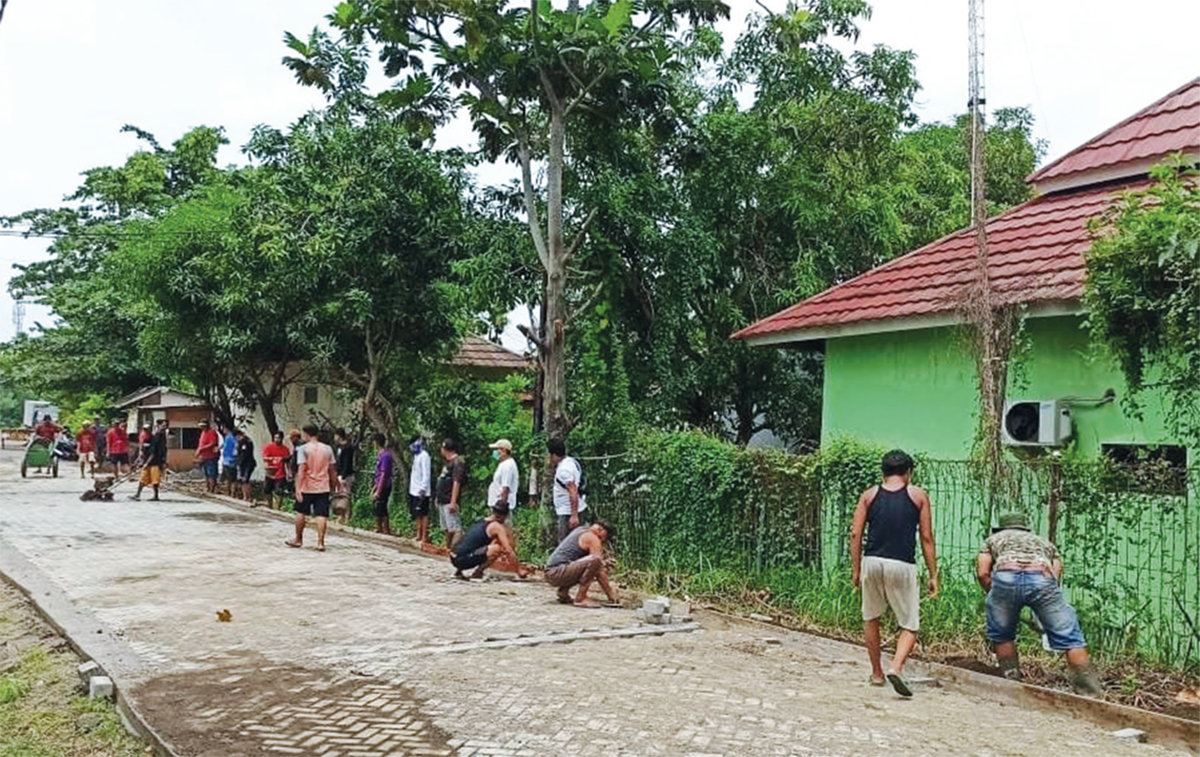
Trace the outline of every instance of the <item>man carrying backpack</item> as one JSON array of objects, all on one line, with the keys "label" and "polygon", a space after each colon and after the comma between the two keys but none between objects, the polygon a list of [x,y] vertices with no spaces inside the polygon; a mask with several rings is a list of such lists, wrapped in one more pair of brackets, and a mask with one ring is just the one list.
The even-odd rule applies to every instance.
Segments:
[{"label": "man carrying backpack", "polygon": [[572,531],[589,520],[586,502],[586,478],[578,461],[566,454],[565,443],[560,439],[551,439],[548,444],[548,451],[551,465],[555,471],[553,486],[553,500],[557,523],[557,542],[561,542]]}]

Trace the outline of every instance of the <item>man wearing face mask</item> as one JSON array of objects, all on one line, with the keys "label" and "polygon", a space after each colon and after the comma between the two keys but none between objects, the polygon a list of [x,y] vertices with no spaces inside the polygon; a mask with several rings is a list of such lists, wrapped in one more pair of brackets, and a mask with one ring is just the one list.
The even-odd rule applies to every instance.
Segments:
[{"label": "man wearing face mask", "polygon": [[423,439],[418,436],[411,440],[409,447],[413,457],[410,473],[409,490],[409,512],[416,526],[416,539],[419,545],[428,543],[428,522],[430,506],[431,484],[431,463],[429,453],[425,450]]},{"label": "man wearing face mask", "polygon": [[501,439],[490,445],[493,459],[499,461],[489,487],[487,504],[491,508],[501,501],[506,502],[510,511],[515,511],[517,504],[517,491],[519,484],[519,473],[518,466],[512,455],[512,443],[506,439]]}]

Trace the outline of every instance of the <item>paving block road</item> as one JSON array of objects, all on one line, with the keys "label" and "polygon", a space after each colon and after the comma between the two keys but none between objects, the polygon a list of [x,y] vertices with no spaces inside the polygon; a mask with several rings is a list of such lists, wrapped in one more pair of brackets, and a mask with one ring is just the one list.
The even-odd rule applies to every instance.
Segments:
[{"label": "paving block road", "polygon": [[71,605],[129,651],[114,675],[127,697],[178,754],[188,757],[450,755],[757,755],[1041,757],[1063,755],[1158,757],[1177,753],[1159,745],[1117,743],[1103,728],[1055,711],[996,705],[955,687],[927,688],[907,702],[888,690],[868,687],[865,653],[839,643],[781,631],[782,644],[764,643],[761,631],[709,619],[686,629],[639,626],[635,612],[619,609],[584,610],[558,605],[547,585],[504,578],[471,583],[456,580],[445,561],[331,533],[326,553],[283,546],[291,528],[279,521],[169,491],[160,502],[130,501],[125,490],[114,503],[79,501],[86,484],[76,477],[20,479],[17,452],[0,452],[0,550],[68,598]]}]

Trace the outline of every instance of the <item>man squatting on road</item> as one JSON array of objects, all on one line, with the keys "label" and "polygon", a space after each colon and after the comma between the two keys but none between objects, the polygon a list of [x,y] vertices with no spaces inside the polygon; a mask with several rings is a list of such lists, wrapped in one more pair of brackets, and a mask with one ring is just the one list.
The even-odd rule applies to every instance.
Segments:
[{"label": "man squatting on road", "polygon": [[456,570],[455,577],[464,580],[468,578],[463,574],[464,570],[475,569],[469,578],[477,579],[482,578],[486,570],[502,556],[507,556],[517,567],[518,578],[526,578],[526,571],[521,565],[509,536],[505,523],[509,513],[508,502],[498,499],[492,506],[492,514],[488,517],[477,521],[466,530],[453,549],[450,560]]},{"label": "man squatting on road", "polygon": [[[557,600],[563,604],[574,604],[579,607],[595,607],[600,606],[587,598],[593,580],[598,582],[612,604],[618,603],[618,596],[609,583],[607,566],[603,552],[603,546],[613,535],[613,528],[604,521],[597,521],[593,524],[577,527],[563,539],[547,561],[544,575],[547,583],[557,588]],[[579,586],[573,601],[569,591],[570,587]]]},{"label": "man squatting on road", "polygon": [[999,515],[998,526],[982,546],[977,557],[977,579],[987,595],[986,608],[986,634],[993,643],[1000,668],[1006,677],[1019,681],[1020,673],[1015,637],[1021,609],[1029,605],[1045,631],[1049,647],[1064,652],[1072,673],[1072,685],[1077,693],[1103,697],[1103,690],[1092,668],[1076,612],[1065,600],[1059,586],[1063,564],[1052,542],[1031,532],[1028,519],[1022,512]]},{"label": "man squatting on road", "polygon": [[[938,594],[938,575],[930,500],[924,490],[910,484],[914,461],[902,450],[893,450],[884,456],[882,462],[883,483],[865,490],[859,499],[853,519],[850,548],[853,586],[861,588],[865,641],[872,669],[870,684],[884,686],[884,676],[900,696],[909,697],[912,693],[902,675],[904,663],[915,645],[919,628],[919,592],[915,553],[915,541],[918,530],[928,574],[928,591],[931,598]],[[891,608],[901,629],[890,666],[885,674],[881,664],[880,618],[887,607]],[[865,558],[862,546],[864,527],[867,539]]]},{"label": "man squatting on road", "polygon": [[305,444],[296,450],[297,470],[295,481],[295,538],[284,542],[287,546],[299,549],[302,545],[306,516],[316,517],[317,531],[317,551],[326,551],[324,542],[330,508],[331,493],[337,486],[337,477],[333,450],[319,440],[319,429],[312,424],[303,428]]}]

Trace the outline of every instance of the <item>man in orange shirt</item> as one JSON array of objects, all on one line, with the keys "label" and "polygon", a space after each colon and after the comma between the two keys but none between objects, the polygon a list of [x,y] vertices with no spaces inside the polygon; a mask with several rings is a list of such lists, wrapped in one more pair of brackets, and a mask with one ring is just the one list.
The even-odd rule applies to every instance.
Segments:
[{"label": "man in orange shirt", "polygon": [[76,438],[80,464],[81,478],[85,478],[85,468],[90,468],[90,473],[94,478],[96,466],[96,442],[97,434],[90,421],[84,421],[81,429]]},{"label": "man in orange shirt", "polygon": [[303,428],[305,444],[296,451],[298,465],[295,483],[295,538],[284,542],[288,547],[301,548],[307,515],[315,517],[317,528],[317,551],[325,551],[324,540],[330,508],[330,497],[337,484],[337,476],[333,449],[319,440],[319,430],[314,424]]}]

